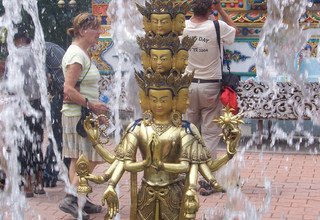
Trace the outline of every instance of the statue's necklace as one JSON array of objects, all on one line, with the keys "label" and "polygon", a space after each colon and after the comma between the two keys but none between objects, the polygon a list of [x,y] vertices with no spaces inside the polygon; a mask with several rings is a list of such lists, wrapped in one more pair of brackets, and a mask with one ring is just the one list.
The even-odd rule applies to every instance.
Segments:
[{"label": "statue's necklace", "polygon": [[161,135],[169,129],[172,125],[171,123],[167,124],[160,124],[152,123],[151,125],[153,129],[159,136]]}]

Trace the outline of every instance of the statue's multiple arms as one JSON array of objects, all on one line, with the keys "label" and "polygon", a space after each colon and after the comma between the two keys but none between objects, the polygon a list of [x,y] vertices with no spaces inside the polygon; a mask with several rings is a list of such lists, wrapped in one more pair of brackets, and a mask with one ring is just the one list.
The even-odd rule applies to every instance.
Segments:
[{"label": "statue's multiple arms", "polygon": [[119,211],[119,202],[117,194],[114,187],[115,186],[109,185],[103,195],[102,204],[104,206],[106,202],[108,206],[108,210],[104,218],[106,220],[110,220],[114,218]]},{"label": "statue's multiple arms", "polygon": [[[123,175],[124,171],[135,172],[143,171],[146,167],[153,166],[157,169],[173,173],[188,173],[188,179],[189,185],[186,191],[185,210],[185,217],[188,219],[194,219],[196,213],[199,207],[199,202],[196,194],[197,178],[199,171],[211,185],[217,189],[220,187],[212,173],[212,172],[217,170],[227,163],[234,155],[236,153],[240,138],[240,131],[237,125],[230,123],[224,126],[223,131],[223,138],[227,146],[227,153],[221,157],[215,160],[207,160],[199,163],[182,159],[180,163],[163,163],[161,152],[162,147],[160,144],[158,137],[154,136],[151,141],[147,144],[144,160],[135,162],[135,158],[137,147],[137,138],[133,135],[127,135],[122,144],[126,152],[129,152],[129,156],[122,161],[116,160],[110,153],[105,150],[97,140],[98,135],[98,131],[92,122],[88,121],[86,125],[88,135],[98,153],[108,162],[113,162],[113,163],[103,176],[95,176],[91,174],[85,178],[97,183],[101,183],[106,181],[110,178],[109,184],[103,195],[102,201],[103,205],[107,203],[109,208],[105,219],[112,219],[119,210],[119,201],[115,190],[115,186]],[[189,146],[190,150],[194,146]],[[199,143],[199,138],[193,137],[196,138]]]},{"label": "statue's multiple arms", "polygon": [[198,171],[198,169],[199,165],[197,164],[191,164],[190,167],[189,175],[188,180],[189,184],[189,188],[192,189],[196,190],[197,188]]},{"label": "statue's multiple arms", "polygon": [[103,175],[99,176],[93,175],[94,174],[90,174],[84,178],[86,178],[86,179],[93,182],[97,184],[101,184],[104,183],[108,181],[112,175],[115,169],[118,165],[119,164],[119,160],[115,160]]},{"label": "statue's multiple arms", "polygon": [[203,163],[199,165],[199,171],[202,176],[208,181],[206,182],[209,182],[211,186],[215,188],[217,190],[222,190],[222,188],[218,183],[215,178],[210,169],[206,163]]},{"label": "statue's multiple arms", "polygon": [[188,161],[182,161],[179,163],[164,163],[161,165],[159,166],[162,166],[164,171],[170,172],[173,173],[187,173],[189,171],[190,167],[190,165]]},{"label": "statue's multiple arms", "polygon": [[108,186],[106,190],[103,194],[102,201],[102,205],[105,205],[106,202],[108,206],[108,210],[106,216],[105,214],[105,219],[113,219],[119,211],[119,202],[117,194],[115,190],[115,187],[119,181],[122,176],[124,172],[124,163],[123,161],[119,161],[119,162],[115,168],[109,181]]},{"label": "statue's multiple arms", "polygon": [[92,145],[98,154],[102,157],[104,161],[108,162],[110,164],[114,162],[115,158],[115,156],[105,149],[100,142],[99,133],[99,125],[97,121],[95,120],[93,120],[93,116],[90,114],[91,115],[87,116],[84,122],[84,128],[87,134],[90,141],[91,141]]},{"label": "statue's multiple arms", "polygon": [[235,125],[231,125],[227,128],[224,128],[229,130],[223,132],[223,140],[225,141],[227,149],[227,153],[219,158],[215,160],[210,160],[207,164],[211,171],[214,172],[218,170],[223,166],[231,159],[233,158],[237,151],[237,147],[239,143],[241,135],[241,133],[239,128],[234,126]]},{"label": "statue's multiple arms", "polygon": [[195,219],[197,211],[198,211],[199,207],[199,201],[197,195],[197,189],[198,169],[198,164],[190,164],[190,169],[188,177],[188,189],[185,194],[185,205],[184,203],[185,208],[184,215],[186,218],[187,219]]}]

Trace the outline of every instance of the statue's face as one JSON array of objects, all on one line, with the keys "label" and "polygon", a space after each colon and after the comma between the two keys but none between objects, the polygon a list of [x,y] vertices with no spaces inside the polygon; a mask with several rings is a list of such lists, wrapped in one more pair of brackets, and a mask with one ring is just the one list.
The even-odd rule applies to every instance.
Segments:
[{"label": "statue's face", "polygon": [[176,16],[174,20],[174,31],[177,35],[181,35],[182,34],[185,27],[185,16],[183,14],[180,14],[176,15]]},{"label": "statue's face", "polygon": [[150,61],[150,57],[147,53],[146,51],[142,50],[141,53],[141,59],[142,65],[145,70],[151,66]]},{"label": "statue's face", "polygon": [[161,74],[166,73],[167,73],[171,70],[173,61],[173,59],[171,51],[167,49],[160,50],[156,49],[151,49],[150,53],[151,59],[151,67],[155,73],[156,72],[157,72]]},{"label": "statue's face", "polygon": [[140,87],[138,93],[140,105],[142,110],[142,112],[144,112],[148,110],[149,110],[149,100],[144,91],[144,89],[143,91]]},{"label": "statue's face", "polygon": [[143,17],[143,24],[145,32],[147,33],[151,31],[151,23],[149,19],[148,21],[148,18],[144,16]]},{"label": "statue's face", "polygon": [[175,56],[175,68],[182,73],[184,72],[186,67],[188,64],[188,51],[184,50],[179,50],[177,54]]},{"label": "statue's face", "polygon": [[173,97],[171,91],[166,89],[167,90],[160,90],[150,89],[149,92],[149,97],[150,109],[156,119],[166,119],[170,118],[170,115],[172,111],[173,101]]},{"label": "statue's face", "polygon": [[151,14],[151,29],[153,33],[163,36],[169,34],[172,30],[172,20],[170,14]]},{"label": "statue's face", "polygon": [[185,113],[190,103],[189,100],[189,93],[188,88],[182,88],[184,89],[180,89],[177,96],[176,105],[176,110],[183,114]]}]

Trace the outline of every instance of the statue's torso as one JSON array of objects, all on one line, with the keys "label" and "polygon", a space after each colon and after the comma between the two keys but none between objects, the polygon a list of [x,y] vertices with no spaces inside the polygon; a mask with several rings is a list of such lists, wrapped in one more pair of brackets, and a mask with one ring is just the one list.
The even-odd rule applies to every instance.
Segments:
[{"label": "statue's torso", "polygon": [[[142,124],[139,129],[138,142],[138,148],[141,153],[143,160],[146,156],[146,149],[154,134],[158,135],[158,139],[160,144],[156,146],[151,146],[152,161],[161,161],[164,163],[180,163],[179,159],[181,154],[181,138],[180,136],[181,128],[172,126],[162,133],[157,133],[154,126],[145,126]],[[149,185],[158,186],[164,186],[174,182],[178,179],[178,174],[171,173],[164,171],[157,171],[154,165],[144,169],[144,179]]]}]

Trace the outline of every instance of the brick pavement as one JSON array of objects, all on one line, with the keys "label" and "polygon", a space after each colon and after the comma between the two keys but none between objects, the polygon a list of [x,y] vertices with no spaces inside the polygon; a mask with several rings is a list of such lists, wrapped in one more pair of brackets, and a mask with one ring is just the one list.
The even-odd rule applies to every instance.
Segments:
[{"label": "brick pavement", "polygon": [[[298,220],[305,219],[320,220],[320,163],[319,155],[306,155],[287,153],[269,153],[245,152],[242,158],[241,171],[241,181],[242,185],[241,189],[235,192],[237,200],[227,193],[218,193],[207,197],[199,196],[201,206],[196,219],[261,219],[265,220],[272,219],[283,219]],[[61,181],[56,188],[46,188],[46,195],[37,195],[33,198],[27,199],[29,207],[25,215],[25,219],[36,219],[51,220],[60,219],[69,220],[73,219],[71,216],[62,212],[58,208],[58,204],[64,195],[64,186]],[[120,219],[128,219],[129,213],[129,176],[126,174],[120,183]],[[100,203],[100,197],[104,189],[104,185],[96,185],[92,183],[93,189],[93,193],[89,195],[94,202]],[[269,199],[268,192],[264,187],[269,185],[264,179],[269,179],[271,183],[271,194],[270,205],[264,213],[263,210],[263,205]],[[223,210],[231,209],[241,217],[236,218],[229,216],[222,217]],[[106,209],[100,214],[92,214],[90,219],[103,219]],[[95,169],[95,173],[103,172],[107,165],[101,165]],[[250,210],[245,215],[243,210]],[[8,215],[5,219],[11,219]]]}]

